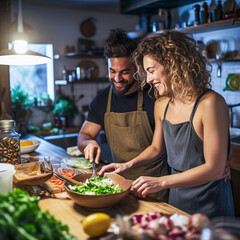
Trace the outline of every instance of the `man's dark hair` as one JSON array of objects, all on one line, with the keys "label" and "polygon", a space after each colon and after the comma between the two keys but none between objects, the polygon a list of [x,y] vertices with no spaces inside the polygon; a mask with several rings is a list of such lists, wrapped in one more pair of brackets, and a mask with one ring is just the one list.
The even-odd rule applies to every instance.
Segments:
[{"label": "man's dark hair", "polygon": [[125,30],[124,30],[121,28],[116,28],[111,30],[110,29],[110,33],[106,41],[104,48],[104,57],[105,55],[106,59],[111,58],[130,57],[132,56],[132,54],[137,47],[137,43],[133,40],[127,37]]}]

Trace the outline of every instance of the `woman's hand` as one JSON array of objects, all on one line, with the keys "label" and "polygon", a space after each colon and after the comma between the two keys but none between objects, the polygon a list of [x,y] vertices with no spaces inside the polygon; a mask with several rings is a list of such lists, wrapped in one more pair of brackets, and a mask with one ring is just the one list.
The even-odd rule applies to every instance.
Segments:
[{"label": "woman's hand", "polygon": [[157,192],[164,189],[161,185],[162,181],[160,177],[155,177],[141,176],[133,182],[132,187],[134,191],[134,194],[138,197],[145,198],[148,193],[152,193]]},{"label": "woman's hand", "polygon": [[100,177],[102,174],[103,176],[103,173],[107,171],[109,172],[118,173],[116,174],[121,173],[125,171],[129,168],[127,163],[111,163],[111,164],[104,166],[103,166],[99,172]]}]

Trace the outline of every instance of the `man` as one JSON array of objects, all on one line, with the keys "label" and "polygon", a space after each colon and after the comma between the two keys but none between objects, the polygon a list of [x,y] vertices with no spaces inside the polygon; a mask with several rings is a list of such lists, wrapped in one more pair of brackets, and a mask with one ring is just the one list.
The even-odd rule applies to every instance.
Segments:
[{"label": "man", "polygon": [[[114,156],[114,160],[119,163],[129,161],[139,154],[150,145],[153,137],[154,123],[154,105],[155,99],[148,86],[142,90],[139,88],[138,83],[133,77],[136,70],[131,59],[132,54],[137,46],[136,42],[128,38],[123,29],[112,29],[104,47],[104,54],[107,60],[109,77],[111,84],[97,95],[90,104],[88,116],[81,129],[78,138],[78,148],[85,154],[85,158],[94,161],[98,164],[101,151],[100,147],[95,139],[102,128],[105,130],[106,137]],[[148,166],[135,169],[122,174],[126,178],[135,180],[140,176],[160,176],[168,174],[168,168],[165,155]],[[151,196],[161,201],[168,201],[168,191],[163,191]]]}]

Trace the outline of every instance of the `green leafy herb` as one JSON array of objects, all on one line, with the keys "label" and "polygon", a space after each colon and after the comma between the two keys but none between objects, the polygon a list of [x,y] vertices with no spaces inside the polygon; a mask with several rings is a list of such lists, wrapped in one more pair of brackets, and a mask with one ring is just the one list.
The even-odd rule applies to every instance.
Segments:
[{"label": "green leafy herb", "polygon": [[76,185],[75,186],[71,188],[71,190],[82,194],[96,195],[107,194],[113,194],[123,192],[123,189],[119,188],[117,187],[119,186],[114,186],[114,185],[110,179],[106,176],[102,178],[102,177],[97,176],[97,177],[90,179],[87,180],[82,186]]},{"label": "green leafy herb", "polygon": [[87,159],[83,158],[71,158],[73,159],[68,159],[67,162],[67,164],[73,167],[87,169],[87,168],[91,168],[92,166],[92,164]]},{"label": "green leafy herb", "polygon": [[76,238],[68,233],[68,226],[59,221],[56,220],[49,212],[45,211],[46,212],[41,211],[38,205],[39,197],[35,196],[31,196],[26,192],[20,189],[16,188],[9,193],[5,195],[0,195],[0,235],[0,239],[23,240],[46,240],[44,239],[53,240],[75,240]]}]

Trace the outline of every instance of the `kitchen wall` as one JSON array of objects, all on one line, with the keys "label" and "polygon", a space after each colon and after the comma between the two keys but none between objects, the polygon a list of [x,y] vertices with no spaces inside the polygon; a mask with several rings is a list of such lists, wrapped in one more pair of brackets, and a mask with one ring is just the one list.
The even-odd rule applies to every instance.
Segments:
[{"label": "kitchen wall", "polygon": [[[29,38],[29,42],[36,43],[52,43],[54,47],[54,54],[60,54],[60,59],[54,61],[54,69],[55,79],[61,79],[62,70],[65,65],[68,70],[74,68],[78,63],[85,59],[76,58],[70,59],[63,56],[66,45],[73,46],[77,49],[77,41],[79,37],[84,38],[79,30],[81,22],[90,17],[96,19],[95,23],[97,28],[96,35],[88,39],[95,40],[97,47],[102,47],[108,34],[110,29],[117,27],[122,27],[127,31],[131,32],[135,30],[135,27],[139,20],[137,16],[115,14],[89,11],[83,11],[76,9],[48,6],[35,3],[27,0],[23,2],[23,20],[31,29],[24,28]],[[217,77],[217,69],[218,65],[212,62],[212,83],[213,89],[220,93],[225,99],[228,104],[233,104],[240,103],[240,91],[223,91],[228,73],[240,73],[240,62],[230,63],[222,63],[222,72],[221,77]],[[64,94],[73,95],[77,98],[83,93],[85,97],[77,102],[78,107],[81,111],[83,105],[88,105],[97,92],[105,87],[109,83],[100,83],[90,84],[75,84],[73,89],[69,86],[56,86],[56,91],[61,90]],[[206,43],[214,39],[219,40],[228,40],[231,44],[230,50],[238,49],[240,52],[240,28],[228,30],[223,30],[198,34],[194,34],[195,38]],[[172,20],[172,27],[184,21],[191,25],[194,20],[194,10],[192,7],[196,4],[191,4],[186,6],[171,10]],[[99,77],[106,77],[107,73],[107,67],[105,59],[87,59],[94,61],[99,67],[100,70]],[[240,127],[240,107],[233,108],[234,114],[234,126]],[[30,123],[41,122],[50,118],[42,113],[43,119],[39,119],[39,115],[35,114],[30,120]],[[17,7],[17,2],[13,0],[12,5],[12,19],[16,19]],[[74,125],[79,126],[81,122],[81,117],[80,115],[74,119]],[[218,2],[213,0],[207,0],[209,7],[212,2]],[[240,6],[240,0],[237,0],[238,5]],[[159,16],[154,16],[156,20]],[[203,2],[198,3],[202,6]]]},{"label": "kitchen wall", "polygon": [[[217,73],[218,63],[212,63],[212,76],[211,74],[212,82],[212,88],[223,96],[228,104],[236,104],[240,103],[240,91],[222,91],[226,86],[226,79],[228,74],[235,73],[240,74],[240,62],[223,62],[222,67],[221,77],[217,77]],[[235,28],[233,29],[220,30],[216,31],[203,33],[193,34],[193,36],[196,40],[200,40],[206,44],[213,40],[223,40],[228,42],[228,51],[238,50],[238,59],[240,59],[240,28]],[[172,13],[172,24],[173,28],[178,23],[181,27],[181,22],[186,22],[192,25],[195,19],[193,6],[196,4],[189,4],[191,5],[184,6],[177,9],[173,9],[171,13]],[[233,126],[240,127],[240,107],[234,107],[233,110]],[[212,0],[206,1],[210,9],[211,4],[218,1]],[[240,0],[235,1],[240,8]],[[203,2],[199,2],[200,6],[202,6]],[[221,2],[224,4],[227,1],[225,0]]]},{"label": "kitchen wall", "polygon": [[[134,31],[136,25],[138,21],[138,16],[122,15],[108,12],[84,11],[80,9],[58,7],[40,4],[28,0],[22,1],[23,20],[28,26],[24,30],[28,37],[28,41],[31,43],[53,43],[54,54],[59,54],[60,58],[58,60],[54,59],[54,71],[55,79],[62,79],[62,71],[64,66],[68,69],[72,69],[77,66],[80,61],[87,60],[93,61],[99,66],[99,77],[106,77],[107,73],[106,59],[90,59],[70,58],[64,57],[64,49],[67,45],[74,46],[77,52],[77,44],[78,38],[85,38],[80,31],[80,26],[83,21],[90,17],[95,18],[96,34],[92,37],[87,39],[94,40],[97,47],[102,48],[111,28],[121,27],[127,31]],[[74,84],[74,93],[72,91],[70,86],[56,86],[56,92],[60,87],[63,94],[71,95],[73,94],[77,99],[82,93],[85,97],[77,102],[79,110],[82,110],[82,105],[88,105],[97,92],[105,87],[108,83],[98,83],[94,84],[91,83],[87,84]],[[29,124],[33,124],[38,125],[47,120],[51,119],[50,114],[42,113],[44,114],[32,114]],[[13,0],[11,7],[11,16],[12,20],[16,20],[17,12],[17,1]],[[81,123],[81,117],[80,115],[74,119],[74,124],[78,127]]]}]

